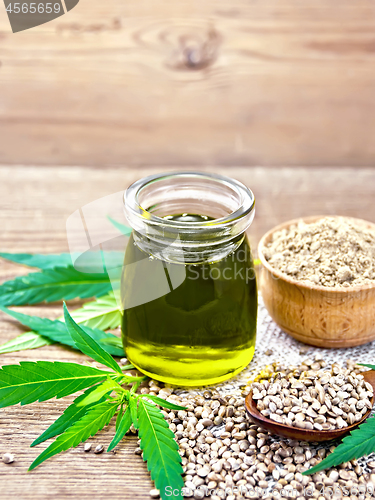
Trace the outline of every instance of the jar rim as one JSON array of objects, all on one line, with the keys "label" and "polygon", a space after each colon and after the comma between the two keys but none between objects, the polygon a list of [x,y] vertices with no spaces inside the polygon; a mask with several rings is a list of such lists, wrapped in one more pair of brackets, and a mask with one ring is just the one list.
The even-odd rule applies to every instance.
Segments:
[{"label": "jar rim", "polygon": [[[127,211],[151,225],[168,227],[176,229],[189,228],[196,230],[209,228],[213,229],[216,226],[223,228],[223,226],[230,225],[249,215],[254,210],[255,204],[255,197],[252,191],[241,182],[229,177],[219,174],[208,173],[196,171],[177,171],[150,175],[135,182],[125,191],[123,200]],[[194,222],[190,221],[177,221],[157,216],[140,205],[139,196],[143,189],[153,183],[169,179],[167,178],[196,179],[215,181],[223,185],[232,189],[240,198],[241,203],[237,209],[225,216],[205,221]]]}]

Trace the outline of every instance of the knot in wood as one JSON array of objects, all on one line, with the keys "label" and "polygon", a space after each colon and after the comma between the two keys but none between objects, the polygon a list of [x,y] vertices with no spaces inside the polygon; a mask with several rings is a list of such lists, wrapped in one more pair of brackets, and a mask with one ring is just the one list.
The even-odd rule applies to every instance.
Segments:
[{"label": "knot in wood", "polygon": [[217,58],[217,54],[220,43],[220,35],[213,29],[211,29],[201,35],[181,35],[178,39],[178,48],[173,55],[169,65],[174,69],[179,70],[201,70],[206,68],[213,64]]}]

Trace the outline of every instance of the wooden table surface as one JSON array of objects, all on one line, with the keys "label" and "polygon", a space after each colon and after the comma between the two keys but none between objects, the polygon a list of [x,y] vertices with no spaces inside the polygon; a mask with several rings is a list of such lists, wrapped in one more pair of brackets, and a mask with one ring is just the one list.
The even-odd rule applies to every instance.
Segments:
[{"label": "wooden table surface", "polygon": [[218,165],[297,165],[366,166],[374,164],[375,50],[374,36],[375,8],[373,0],[310,1],[302,0],[180,0],[176,3],[165,0],[80,0],[79,4],[67,14],[39,27],[13,34],[4,7],[0,7],[0,160],[1,164],[86,165]]},{"label": "wooden table surface", "polygon": [[[152,485],[145,466],[140,457],[134,454],[137,439],[128,437],[116,448],[116,453],[102,454],[84,453],[82,445],[52,458],[29,474],[26,469],[47,444],[42,444],[37,448],[29,448],[30,443],[48,427],[67,405],[69,398],[63,400],[33,404],[22,408],[18,406],[0,410],[0,454],[7,452],[15,454],[16,460],[11,466],[0,463],[0,498],[43,499],[47,498],[62,499],[70,498],[89,499],[109,498],[127,500],[146,498]],[[5,167],[0,167],[0,250],[12,252],[60,252],[68,250],[65,229],[66,219],[73,211],[90,202],[126,187],[137,178],[149,174],[153,170],[144,168],[133,169],[123,168],[104,169],[83,167]],[[257,200],[257,215],[249,232],[252,243],[256,244],[262,234],[276,224],[294,217],[316,214],[340,214],[361,217],[375,222],[374,188],[375,184],[375,170],[355,168],[233,168],[206,169],[229,175],[243,181],[254,190]],[[51,346],[35,350],[1,355],[1,364],[10,364],[25,360],[43,360],[84,361],[86,357],[61,346]],[[0,343],[10,340],[22,331],[16,322],[1,313],[0,318]],[[44,306],[24,307],[21,311],[57,318],[61,313],[61,304]],[[27,272],[26,268],[0,261],[0,280],[4,281]],[[114,432],[113,424],[90,441],[96,444],[108,445]]]}]

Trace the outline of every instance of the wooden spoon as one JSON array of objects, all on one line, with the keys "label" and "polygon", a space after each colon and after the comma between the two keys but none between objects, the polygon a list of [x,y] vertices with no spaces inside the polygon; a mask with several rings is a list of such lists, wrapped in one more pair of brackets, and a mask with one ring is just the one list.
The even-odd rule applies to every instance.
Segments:
[{"label": "wooden spoon", "polygon": [[[256,406],[257,402],[252,399],[252,390],[245,400],[245,407],[250,417],[253,422],[274,434],[293,439],[310,442],[316,442],[327,441],[338,438],[349,432],[355,428],[369,416],[371,410],[368,410],[361,420],[350,426],[340,429],[324,431],[296,428],[298,427],[289,426],[275,422],[262,415]],[[366,382],[370,383],[372,385],[375,395],[375,369],[362,373]],[[372,406],[374,403],[374,394],[371,400]]]}]

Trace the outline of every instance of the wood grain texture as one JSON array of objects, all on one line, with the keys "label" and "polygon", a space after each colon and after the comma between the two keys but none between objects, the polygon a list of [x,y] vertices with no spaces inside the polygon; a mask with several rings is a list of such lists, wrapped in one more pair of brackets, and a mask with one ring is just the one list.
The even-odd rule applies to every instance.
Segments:
[{"label": "wood grain texture", "polygon": [[167,0],[142,0],[130,2],[119,0],[82,0],[71,12],[47,24],[16,34],[11,33],[5,9],[0,8],[0,164],[85,165],[296,165],[367,166],[375,163],[374,121],[375,93],[375,5],[373,0],[341,1],[271,0],[267,2],[260,0],[182,0],[171,5]]},{"label": "wood grain texture", "polygon": [[[37,455],[38,450],[28,445],[46,429],[68,404],[68,399],[0,410],[0,455],[11,451],[16,457],[16,462],[8,466],[0,462],[0,497],[31,499],[61,499],[74,498],[101,499],[107,496],[116,499],[128,500],[147,498],[152,486],[145,466],[139,456],[133,455],[137,440],[128,438],[118,446],[117,454],[84,454],[82,446],[52,458],[30,473],[26,472],[29,465]],[[27,252],[59,252],[68,250],[65,231],[66,218],[75,210],[92,201],[125,188],[139,177],[152,173],[150,169],[113,168],[21,167],[0,167],[0,247],[2,251]],[[375,206],[373,202],[373,187],[375,183],[375,170],[369,169],[248,168],[233,167],[229,173],[254,189],[257,200],[257,213],[249,234],[254,248],[263,233],[276,224],[299,216],[325,213],[357,216],[375,222]],[[1,355],[0,364],[16,363],[22,360],[55,360],[83,362],[88,358],[69,349],[54,345],[35,350]],[[16,321],[0,313],[0,343],[10,340],[23,330]],[[52,305],[18,308],[26,313],[56,318],[61,314],[61,305]],[[27,269],[5,261],[0,261],[0,282],[26,273]],[[114,430],[112,426],[90,441],[108,445]],[[208,170],[224,174],[229,174],[228,168],[213,168]],[[78,303],[72,303],[70,307],[78,307]],[[37,448],[45,449],[45,443]]]}]

